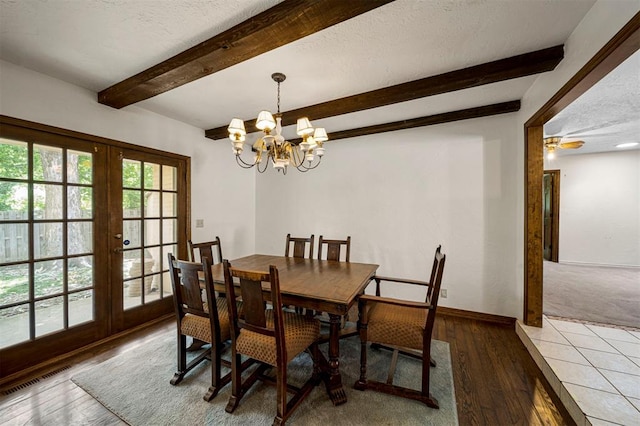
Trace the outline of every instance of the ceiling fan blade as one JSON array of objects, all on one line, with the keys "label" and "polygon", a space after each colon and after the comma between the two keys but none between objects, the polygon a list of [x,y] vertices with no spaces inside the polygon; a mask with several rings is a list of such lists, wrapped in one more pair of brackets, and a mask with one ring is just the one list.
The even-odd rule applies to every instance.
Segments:
[{"label": "ceiling fan blade", "polygon": [[574,141],[562,142],[559,144],[559,148],[564,149],[577,149],[581,148],[584,144],[584,141],[578,140],[579,141]]}]

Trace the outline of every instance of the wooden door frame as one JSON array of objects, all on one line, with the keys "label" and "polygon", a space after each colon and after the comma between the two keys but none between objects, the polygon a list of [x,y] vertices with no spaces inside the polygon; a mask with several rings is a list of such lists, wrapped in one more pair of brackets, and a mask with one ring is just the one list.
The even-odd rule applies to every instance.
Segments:
[{"label": "wooden door frame", "polygon": [[558,263],[559,243],[559,213],[560,191],[560,170],[554,169],[556,170],[544,170],[542,175],[551,175],[552,206],[551,217],[551,225],[552,229],[551,242],[551,261]]},{"label": "wooden door frame", "polygon": [[525,197],[524,250],[524,307],[523,318],[526,325],[542,327],[543,261],[543,231],[542,186],[544,169],[543,156],[543,125],[598,82],[640,48],[640,13],[637,13],[621,30],[546,103],[524,124]]}]

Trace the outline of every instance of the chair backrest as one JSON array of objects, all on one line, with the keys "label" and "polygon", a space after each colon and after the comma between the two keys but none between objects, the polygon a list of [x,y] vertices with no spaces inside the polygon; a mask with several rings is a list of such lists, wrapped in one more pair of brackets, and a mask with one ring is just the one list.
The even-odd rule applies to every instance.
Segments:
[{"label": "chair backrest", "polygon": [[314,235],[312,234],[309,238],[299,237],[292,237],[287,233],[286,240],[285,256],[289,258],[290,248],[291,244],[293,243],[293,258],[304,258],[307,244],[309,244],[309,253],[308,258],[311,259],[313,258],[314,246]]},{"label": "chair backrest", "polygon": [[322,235],[319,237],[318,254],[318,259],[321,260],[323,259],[323,249],[326,245],[327,251],[325,260],[341,261],[341,249],[344,245],[345,251],[345,256],[344,261],[349,263],[350,259],[350,246],[351,238],[349,235],[346,240],[324,239]]},{"label": "chair backrest", "polygon": [[429,301],[432,297],[432,296],[434,289],[434,281],[436,276],[437,270],[437,262],[438,256],[441,252],[441,245],[438,245],[435,252],[434,257],[431,273],[429,283],[431,285],[429,285],[426,297],[426,302],[430,302]]},{"label": "chair backrest", "polygon": [[[191,261],[194,262],[199,261],[201,263],[205,256],[209,258],[212,264],[221,263],[223,259],[222,254],[220,239],[217,235],[214,240],[205,242],[197,243],[193,243],[190,239],[188,242],[188,247]],[[200,258],[196,259],[195,254],[196,251],[198,251],[199,257]]]},{"label": "chair backrest", "polygon": [[436,251],[432,272],[432,279],[430,289],[431,293],[426,302],[432,306],[428,311],[425,326],[423,343],[426,342],[430,344],[431,336],[435,320],[436,312],[440,291],[446,256],[439,251],[440,246]]},{"label": "chair backrest", "polygon": [[[211,264],[208,258],[204,258],[203,263],[198,263],[180,260],[176,260],[172,253],[168,253],[169,270],[173,287],[174,301],[174,306],[179,320],[188,313],[208,318],[211,314],[217,320],[217,306],[215,300],[215,293],[213,290],[213,282],[210,271]],[[204,277],[204,285],[208,311],[206,310],[202,296],[201,286],[202,282],[200,276],[202,273]]]},{"label": "chair backrest", "polygon": [[[266,336],[275,337],[277,356],[281,359],[287,360],[284,338],[284,330],[282,304],[278,270],[272,264],[269,269],[270,273],[237,269],[232,267],[227,259],[223,261],[225,281],[225,288],[231,326],[232,339],[236,339],[242,329],[246,329]],[[274,317],[274,328],[267,328],[266,311],[267,300],[271,301],[271,306],[275,307],[273,311]],[[238,292],[242,299],[244,315],[241,319],[237,311],[237,304]],[[269,283],[269,291],[263,291],[263,284]],[[239,280],[239,289],[234,283],[234,279]]]}]

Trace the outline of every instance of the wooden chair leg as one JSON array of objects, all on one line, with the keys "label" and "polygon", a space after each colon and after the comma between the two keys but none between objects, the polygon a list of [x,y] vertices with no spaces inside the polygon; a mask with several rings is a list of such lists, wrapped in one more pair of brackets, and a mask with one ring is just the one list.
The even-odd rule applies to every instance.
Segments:
[{"label": "wooden chair leg", "polygon": [[273,423],[274,426],[283,424],[285,422],[287,415],[287,373],[286,362],[285,365],[278,366],[276,375],[277,375],[276,383],[277,397],[277,413]]},{"label": "wooden chair leg", "polygon": [[177,371],[174,375],[170,382],[171,385],[176,385],[180,383],[184,377],[186,373],[186,336],[181,334],[178,330],[177,343]]},{"label": "wooden chair leg", "polygon": [[232,357],[232,392],[229,400],[227,405],[225,408],[225,412],[232,413],[236,409],[242,396],[241,391],[242,387],[241,378],[241,371],[240,367],[241,363],[241,358],[240,354],[234,354]]},{"label": "wooden chair leg", "polygon": [[362,334],[363,330],[366,333],[366,329],[361,329],[361,344],[360,375],[359,380],[354,384],[354,388],[358,390],[365,390],[367,387],[367,379],[366,377],[367,373],[367,369],[366,365],[367,361],[367,347],[366,334],[365,334],[363,338]]}]

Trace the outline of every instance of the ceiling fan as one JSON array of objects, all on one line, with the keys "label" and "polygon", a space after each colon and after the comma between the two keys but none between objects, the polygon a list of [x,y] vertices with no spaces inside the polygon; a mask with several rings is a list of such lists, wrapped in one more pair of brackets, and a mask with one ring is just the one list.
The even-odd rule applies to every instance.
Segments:
[{"label": "ceiling fan", "polygon": [[579,149],[584,145],[584,141],[580,140],[562,141],[562,137],[555,136],[553,137],[548,137],[543,139],[545,149],[547,153],[547,158],[551,159],[555,157],[555,149]]}]

